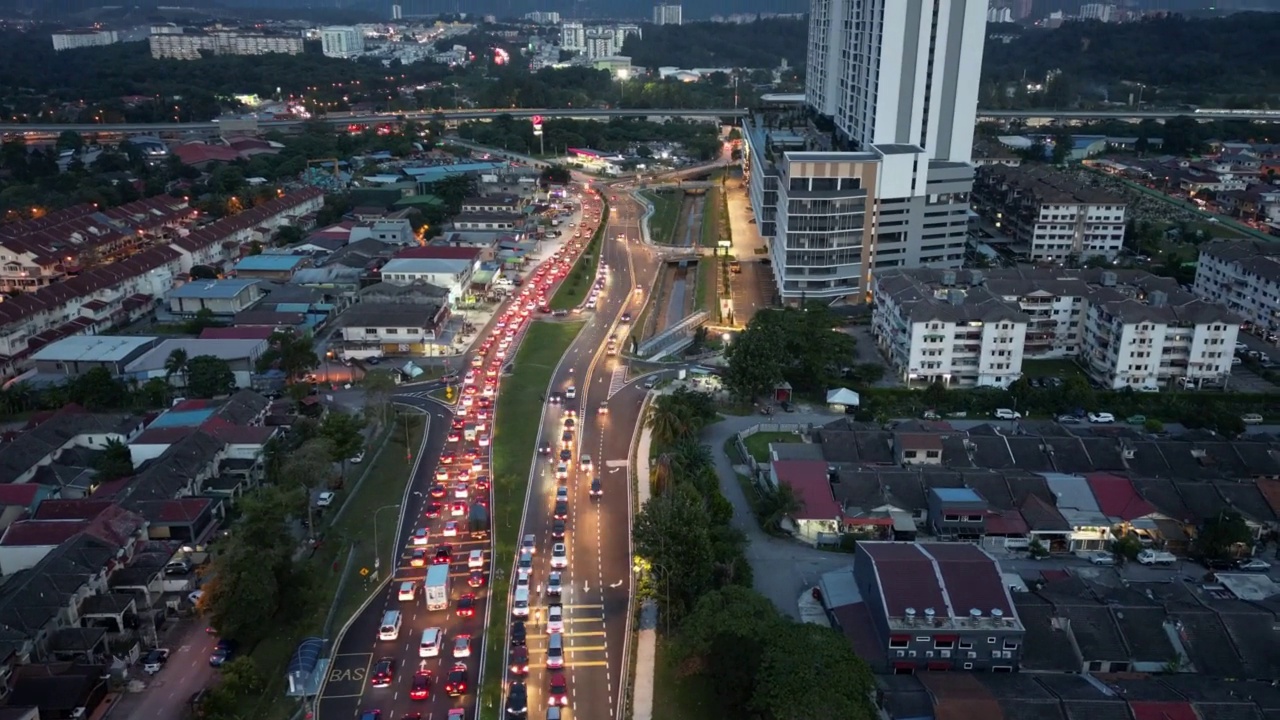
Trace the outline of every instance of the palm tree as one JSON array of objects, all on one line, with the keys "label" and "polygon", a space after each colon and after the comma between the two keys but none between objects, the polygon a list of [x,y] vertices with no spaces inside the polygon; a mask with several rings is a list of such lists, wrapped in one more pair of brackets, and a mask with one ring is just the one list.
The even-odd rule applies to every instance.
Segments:
[{"label": "palm tree", "polygon": [[653,440],[661,447],[672,445],[685,436],[689,430],[687,419],[681,412],[682,408],[667,401],[670,396],[661,396],[650,406],[646,422],[652,433]]},{"label": "palm tree", "polygon": [[188,354],[183,348],[177,348],[172,351],[166,359],[164,366],[166,381],[176,375],[183,376],[185,372],[188,360]]},{"label": "palm tree", "polygon": [[712,466],[712,457],[709,449],[706,445],[691,439],[686,438],[678,442],[669,452],[670,462],[673,473],[682,480],[690,480],[698,474]]},{"label": "palm tree", "polygon": [[758,505],[759,520],[763,529],[767,532],[775,533],[781,531],[784,518],[792,517],[801,510],[801,505],[792,488],[785,483],[781,483],[771,491],[762,492]]}]

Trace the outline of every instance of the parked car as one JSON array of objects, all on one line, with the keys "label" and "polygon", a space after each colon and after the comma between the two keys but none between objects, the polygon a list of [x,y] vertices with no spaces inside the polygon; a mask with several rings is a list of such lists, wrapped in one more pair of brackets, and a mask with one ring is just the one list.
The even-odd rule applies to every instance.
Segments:
[{"label": "parked car", "polygon": [[1267,562],[1257,558],[1242,561],[1238,564],[1235,569],[1246,572],[1258,572],[1265,573],[1269,571],[1272,566]]},{"label": "parked car", "polygon": [[1095,413],[1088,413],[1087,418],[1090,423],[1100,424],[1115,423],[1115,418],[1113,414],[1109,412],[1099,412]]},{"label": "parked car", "polygon": [[1109,552],[1094,552],[1088,558],[1090,563],[1099,566],[1113,566],[1117,564],[1116,558],[1114,554]]}]

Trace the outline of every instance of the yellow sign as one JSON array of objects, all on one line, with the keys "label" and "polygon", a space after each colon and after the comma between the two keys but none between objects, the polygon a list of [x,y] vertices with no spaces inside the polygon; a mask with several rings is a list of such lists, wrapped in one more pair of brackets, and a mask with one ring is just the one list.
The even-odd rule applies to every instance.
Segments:
[{"label": "yellow sign", "polygon": [[366,567],[362,567],[360,570],[360,574],[367,577],[370,573],[370,570]]},{"label": "yellow sign", "polygon": [[446,397],[448,400],[452,400],[454,395],[454,391],[452,387],[446,387]]}]

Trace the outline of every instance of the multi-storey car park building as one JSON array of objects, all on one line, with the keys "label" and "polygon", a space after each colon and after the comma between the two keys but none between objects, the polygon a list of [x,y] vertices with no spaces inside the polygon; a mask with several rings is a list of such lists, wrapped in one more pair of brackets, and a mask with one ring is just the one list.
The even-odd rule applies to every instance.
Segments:
[{"label": "multi-storey car park building", "polygon": [[987,221],[1006,232],[1014,241],[1013,249],[1019,258],[1035,261],[1059,261],[1097,257],[1114,259],[1123,247],[1127,206],[1123,198],[1107,191],[1079,185],[1061,173],[1050,168],[1020,166],[988,165],[978,169],[973,192],[973,206]]},{"label": "multi-storey car park building", "polygon": [[1245,240],[1241,241],[1216,241],[1200,248],[1193,292],[1208,301],[1221,304],[1238,315],[1259,334],[1280,332],[1280,245],[1263,241]]},{"label": "multi-storey car park building", "polygon": [[973,170],[970,162],[974,132],[978,77],[963,68],[980,66],[985,28],[985,0],[813,0],[811,8],[805,105],[831,122],[834,132],[823,132],[815,122],[799,132],[764,115],[747,122],[747,170],[751,202],[763,236],[771,240],[771,259],[780,296],[789,303],[809,299],[862,301],[869,290],[873,271],[882,268],[927,266],[959,268],[964,258]]},{"label": "multi-storey car park building", "polygon": [[1225,307],[1207,302],[1181,289],[1174,280],[1139,271],[1038,269],[981,271],[916,269],[882,271],[875,277],[872,333],[898,375],[909,384],[941,383],[958,387],[1006,387],[1022,375],[1025,360],[1075,358],[1093,379],[1106,388],[1156,391],[1164,388],[1223,384],[1229,379],[1240,320]]}]

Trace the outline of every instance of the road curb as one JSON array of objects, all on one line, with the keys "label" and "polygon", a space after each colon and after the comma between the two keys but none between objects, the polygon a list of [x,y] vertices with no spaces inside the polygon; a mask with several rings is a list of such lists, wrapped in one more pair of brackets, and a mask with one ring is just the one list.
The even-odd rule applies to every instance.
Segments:
[{"label": "road curb", "polygon": [[[635,497],[638,492],[637,484],[642,480],[637,473],[640,441],[645,431],[646,417],[654,392],[647,391],[641,405],[638,421],[634,430],[629,455],[631,459],[628,486],[628,559],[635,558],[633,531],[636,512]],[[628,599],[627,618],[624,633],[623,657],[629,666],[622,676],[624,684],[620,690],[615,718],[624,718],[623,710],[629,711],[625,717],[629,717],[633,707],[627,700],[630,689],[634,684],[631,678],[635,671],[630,652],[632,627],[636,605],[636,594],[634,584],[634,572],[630,572],[631,589]],[[648,469],[647,460],[644,466]]]}]

